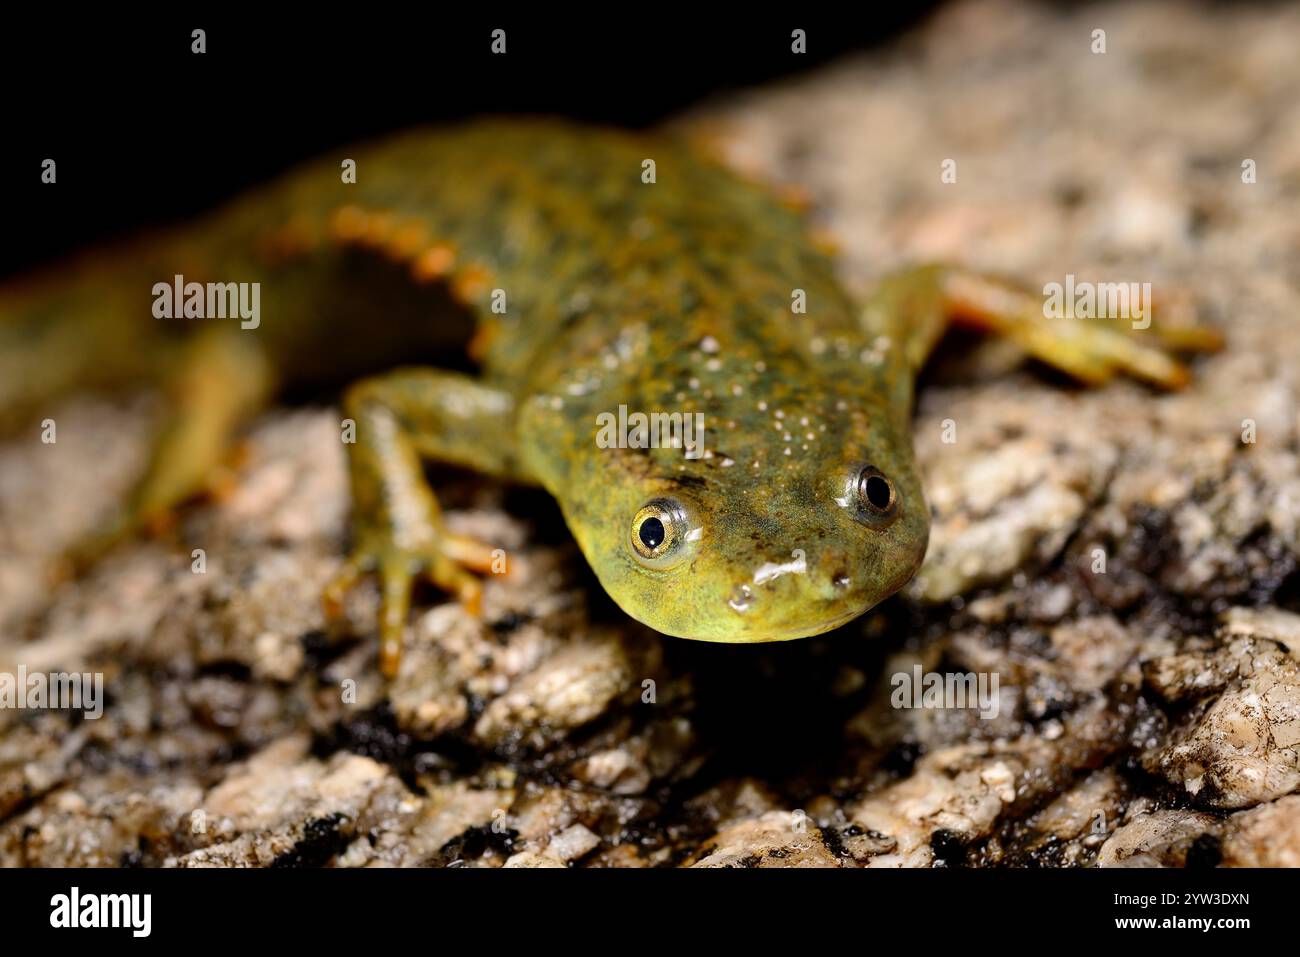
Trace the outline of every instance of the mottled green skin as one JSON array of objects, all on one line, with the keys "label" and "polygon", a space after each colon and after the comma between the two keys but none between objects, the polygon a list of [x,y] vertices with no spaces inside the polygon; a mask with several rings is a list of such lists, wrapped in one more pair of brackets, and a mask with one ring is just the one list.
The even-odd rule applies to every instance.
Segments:
[{"label": "mottled green skin", "polygon": [[[520,454],[527,472],[555,495],[577,540],[608,593],[632,616],[667,634],[716,641],[774,641],[819,633],[851,619],[901,587],[919,566],[928,536],[927,512],[914,469],[908,425],[912,370],[897,347],[877,353],[876,338],[834,277],[830,261],[808,241],[806,225],[769,193],[675,147],[621,137],[546,130],[552,160],[537,170],[528,129],[504,138],[522,166],[533,169],[544,204],[557,210],[548,224],[517,213],[537,229],[526,246],[539,254],[501,284],[513,291],[516,281],[537,298],[513,299],[510,320],[485,370],[518,397]],[[645,412],[704,412],[708,457],[689,461],[679,449],[604,449],[595,442],[597,416],[622,406]],[[669,569],[646,568],[629,547],[630,522],[645,501],[663,496],[679,500],[702,535],[681,561]],[[899,503],[893,522],[866,524],[849,489],[864,464],[877,466],[896,486]],[[793,564],[796,549],[804,553],[803,571],[755,582],[763,566]],[[639,176],[643,157],[656,159],[657,183],[644,185]],[[807,314],[792,313],[792,291],[807,294]],[[732,605],[741,585],[751,589],[743,612]]]},{"label": "mottled green skin", "polygon": [[[828,258],[809,242],[804,222],[771,195],[669,141],[551,124],[488,123],[441,135],[416,134],[357,157],[361,175],[356,202],[427,218],[433,235],[453,238],[461,258],[483,265],[492,276],[475,304],[491,331],[482,364],[483,379],[513,396],[516,415],[511,473],[542,484],[558,499],[573,533],[608,593],[632,616],[667,634],[716,641],[774,641],[818,633],[849,620],[902,586],[921,562],[929,529],[907,429],[912,373],[897,348],[876,354],[876,338],[835,278]],[[606,449],[596,446],[596,417],[624,405],[634,412],[705,412],[707,458],[688,461],[680,449]],[[647,568],[628,546],[632,518],[646,501],[663,495],[679,500],[702,536],[671,569]],[[900,502],[892,522],[865,524],[849,490],[864,463],[876,466],[894,482]],[[792,562],[794,550],[803,550],[805,570],[755,582],[760,568]],[[510,444],[493,419],[488,430],[465,440],[489,447]],[[492,287],[507,291],[507,313],[498,317],[487,309]],[[807,294],[806,314],[791,312],[796,288]],[[364,187],[367,169],[383,170],[383,184]],[[643,160],[655,160],[655,183],[643,182]],[[734,602],[740,585],[750,587],[748,602]]]},{"label": "mottled green skin", "polygon": [[[555,495],[580,546],[609,594],[632,616],[669,635],[717,641],[767,641],[815,634],[844,623],[901,587],[920,565],[928,535],[927,512],[914,469],[907,423],[912,371],[897,347],[877,353],[876,336],[834,277],[830,261],[809,242],[804,222],[767,192],[667,141],[544,124],[484,124],[436,139],[421,135],[382,148],[382,165],[395,187],[366,193],[366,204],[411,211],[428,195],[435,233],[454,236],[461,253],[489,268],[492,287],[507,291],[508,312],[496,318],[480,303],[483,320],[496,324],[483,363],[483,377],[516,398],[517,476],[539,482]],[[689,461],[679,449],[607,449],[596,446],[596,416],[622,406],[645,412],[704,412],[708,457]],[[663,495],[678,500],[702,536],[671,569],[647,568],[628,546],[631,521],[644,502]],[[867,524],[850,490],[865,463],[876,467],[893,481],[900,500],[892,522]],[[803,570],[755,582],[760,568],[793,562],[794,550],[803,551]],[[792,313],[792,292],[806,293],[806,314]],[[643,159],[655,160],[656,183],[643,183]],[[503,443],[504,435],[484,434],[481,443]],[[746,601],[734,602],[741,585],[751,589]],[[427,195],[404,184],[426,182]]]},{"label": "mottled green skin", "polygon": [[[201,489],[237,429],[283,385],[311,384],[403,363],[409,366],[356,382],[343,396],[354,506],[353,551],[324,597],[332,610],[358,576],[376,571],[382,588],[380,665],[391,676],[399,666],[412,580],[422,574],[476,606],[480,585],[465,569],[488,570],[491,547],[447,533],[420,461],[444,461],[548,488],[607,592],[631,615],[666,634],[728,643],[782,640],[823,632],[849,620],[902,587],[925,555],[929,519],[913,461],[909,420],[915,374],[952,318],[992,330],[1083,381],[1099,385],[1121,370],[1169,388],[1185,384],[1188,372],[1160,349],[1216,349],[1218,334],[1188,325],[1154,325],[1146,345],[1108,323],[1044,323],[1041,299],[999,281],[938,265],[886,277],[860,309],[850,300],[800,218],[761,186],[745,182],[672,140],[544,122],[496,121],[406,135],[295,171],[187,228],[58,267],[0,290],[0,428],[13,428],[50,411],[53,398],[77,389],[162,381],[173,397],[150,464],[119,518],[98,541],[112,543]],[[151,288],[178,273],[190,281],[262,283],[261,325],[242,331],[237,320],[158,320],[150,315]],[[680,448],[606,449],[597,442],[600,415],[703,413],[705,455],[688,459]],[[647,561],[634,548],[633,520],[650,501],[672,501],[676,547]],[[474,331],[475,376],[421,366]],[[857,481],[868,466],[889,480],[893,502],[884,512],[868,508]],[[342,157],[356,160],[356,183],[340,178]]]},{"label": "mottled green skin", "polygon": [[[716,641],[768,641],[821,633],[858,615],[905,584],[923,558],[929,526],[907,434],[913,367],[898,344],[881,339],[899,327],[886,316],[868,324],[834,277],[829,259],[808,240],[805,223],[764,188],[748,183],[668,139],[533,121],[480,123],[446,131],[420,131],[345,155],[357,160],[357,183],[341,183],[338,156],[290,174],[193,227],[88,264],[77,283],[56,269],[50,281],[0,295],[0,311],[28,342],[44,337],[44,376],[13,388],[0,407],[30,408],[78,383],[170,377],[186,360],[149,315],[147,289],[178,271],[189,280],[262,281],[262,325],[249,332],[227,322],[189,361],[190,371],[222,368],[211,356],[236,357],[203,396],[230,395],[229,408],[206,415],[208,437],[194,441],[194,409],[178,413],[173,427],[187,452],[145,479],[139,509],[168,507],[194,486],[232,428],[271,394],[261,371],[244,379],[242,356],[255,344],[279,383],[348,366],[348,359],[397,334],[423,345],[439,341],[446,314],[430,312],[429,293],[401,268],[367,269],[355,250],[331,239],[331,219],[343,205],[393,214],[394,224],[418,224],[429,241],[449,241],[456,253],[452,282],[468,267],[485,269],[486,282],[466,287],[462,297],[483,329],[480,384],[434,373],[375,380],[352,390],[345,406],[363,425],[352,456],[360,571],[392,569],[393,628],[400,626],[407,566],[436,564],[443,536],[435,502],[416,472],[415,457],[446,459],[543,486],[555,495],[578,542],[609,594],[631,615],[666,634]],[[596,416],[623,406],[642,412],[704,412],[707,456],[691,461],[678,449],[604,449],[596,446]],[[667,496],[679,501],[697,535],[671,568],[647,568],[630,548],[631,520],[646,500]],[[892,480],[899,504],[889,521],[865,520],[852,487],[868,463]],[[289,252],[274,253],[276,234],[290,224],[301,242]],[[492,288],[507,293],[505,315],[490,311]],[[434,577],[451,588],[465,582],[445,567]],[[806,314],[792,312],[794,290],[806,295]],[[645,159],[656,162],[655,183],[642,181]]]},{"label": "mottled green skin", "polygon": [[[744,181],[673,140],[541,121],[498,121],[411,133],[297,170],[189,227],[83,259],[0,290],[0,427],[14,428],[72,389],[164,380],[175,396],[168,425],[120,528],[170,508],[200,486],[234,431],[283,384],[330,379],[390,358],[418,362],[468,334],[456,315],[477,325],[477,378],[420,369],[364,380],[346,393],[343,409],[360,423],[357,444],[349,447],[357,529],[349,573],[381,572],[388,670],[395,666],[411,576],[419,572],[470,599],[476,586],[459,566],[484,567],[442,530],[436,502],[419,473],[419,459],[439,459],[545,487],[558,499],[573,533],[606,590],[630,615],[667,634],[714,641],[775,641],[822,632],[853,618],[904,585],[922,561],[928,534],[927,510],[913,463],[909,422],[914,376],[953,312],[964,313],[1083,380],[1100,383],[1120,369],[1169,387],[1187,381],[1178,363],[1110,328],[1044,324],[1039,302],[932,267],[892,278],[860,309],[847,295],[799,216],[762,186]],[[259,281],[264,286],[260,329],[204,321],[199,337],[174,334],[196,324],[151,318],[149,289],[178,271],[190,280]],[[624,407],[633,412],[705,413],[707,456],[688,460],[679,449],[606,449],[596,443],[597,417]],[[646,502],[661,497],[679,501],[694,536],[669,567],[648,567],[631,548],[632,519]],[[897,505],[885,518],[864,513],[852,486],[868,464],[892,481]],[[444,241],[455,254],[441,284],[411,267],[417,252]],[[374,228],[367,238],[341,236],[333,224],[345,206],[360,209]],[[1170,327],[1156,334],[1175,347],[1214,348],[1214,334]],[[418,246],[394,253],[395,236],[414,227]],[[340,181],[341,157],[357,160],[356,184]],[[507,295],[504,315],[491,310],[493,288]],[[806,296],[806,313],[791,311],[794,290]],[[642,180],[646,159],[655,161],[655,183]],[[448,288],[464,309],[448,311]]]}]

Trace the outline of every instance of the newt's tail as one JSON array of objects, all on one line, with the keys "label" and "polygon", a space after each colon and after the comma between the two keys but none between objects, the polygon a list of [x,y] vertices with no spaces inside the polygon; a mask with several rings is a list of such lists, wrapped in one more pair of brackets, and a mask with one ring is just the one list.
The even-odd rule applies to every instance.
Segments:
[{"label": "newt's tail", "polygon": [[45,416],[54,402],[72,391],[115,388],[151,378],[168,348],[168,338],[150,318],[150,278],[161,269],[161,258],[151,245],[132,245],[58,264],[35,275],[0,283],[0,434],[9,434]]}]

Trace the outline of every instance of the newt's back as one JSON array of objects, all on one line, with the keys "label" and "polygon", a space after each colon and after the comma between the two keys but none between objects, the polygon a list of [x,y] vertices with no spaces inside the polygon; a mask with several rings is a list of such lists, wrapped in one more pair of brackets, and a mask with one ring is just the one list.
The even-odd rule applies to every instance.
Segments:
[{"label": "newt's back", "polygon": [[[447,131],[418,131],[359,154],[356,191],[332,186],[339,174],[332,162],[299,183],[298,190],[327,188],[330,198],[361,213],[352,230],[375,230],[393,243],[424,244],[411,258],[418,275],[422,261],[430,274],[444,269],[454,291],[484,319],[479,352],[488,377],[513,383],[546,382],[601,354],[632,325],[640,326],[662,345],[691,343],[730,327],[776,354],[806,351],[810,339],[854,330],[852,306],[834,279],[830,260],[808,241],[805,223],[766,190],[743,181],[674,139],[535,120],[478,122]],[[290,198],[286,211],[315,205],[305,196]],[[349,216],[326,203],[321,211],[335,220]],[[796,316],[791,304],[795,298],[812,305]]]}]

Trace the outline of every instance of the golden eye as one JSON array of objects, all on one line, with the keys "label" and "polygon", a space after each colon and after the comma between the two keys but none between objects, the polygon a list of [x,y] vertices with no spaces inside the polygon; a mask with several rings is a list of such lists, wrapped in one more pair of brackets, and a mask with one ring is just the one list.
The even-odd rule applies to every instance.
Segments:
[{"label": "golden eye", "polygon": [[858,476],[858,495],[860,503],[866,508],[879,514],[886,514],[895,506],[896,499],[893,486],[885,476],[872,466],[866,466]]},{"label": "golden eye", "polygon": [[853,497],[856,501],[856,514],[859,521],[874,527],[881,527],[892,522],[898,511],[898,496],[892,482],[881,472],[873,466],[868,465],[863,467],[853,481]]},{"label": "golden eye", "polygon": [[674,563],[681,555],[688,530],[685,513],[680,504],[673,499],[655,499],[642,506],[635,515],[630,530],[630,544],[638,559],[650,567],[661,568]]}]

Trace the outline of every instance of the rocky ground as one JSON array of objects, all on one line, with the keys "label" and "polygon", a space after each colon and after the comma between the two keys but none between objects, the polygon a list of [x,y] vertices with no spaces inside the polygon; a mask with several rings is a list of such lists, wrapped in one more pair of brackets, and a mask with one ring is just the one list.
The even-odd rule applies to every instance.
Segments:
[{"label": "rocky ground", "polygon": [[[102,719],[0,709],[0,865],[885,866],[1300,865],[1300,381],[1300,99],[1300,9],[1121,4],[1066,11],[1007,2],[952,6],[896,45],[702,111],[744,169],[810,190],[815,220],[840,242],[846,282],[861,288],[890,267],[938,256],[1044,281],[1124,279],[1188,290],[1229,338],[1225,352],[1199,362],[1191,389],[1167,396],[1128,382],[1080,392],[996,345],[953,344],[931,372],[916,417],[918,448],[935,517],[930,557],[908,593],[836,634],[777,647],[719,647],[661,638],[625,619],[601,594],[544,496],[438,472],[454,527],[503,545],[510,574],[488,579],[481,621],[430,592],[417,605],[402,675],[388,688],[375,676],[374,592],[359,591],[343,627],[326,629],[317,594],[342,557],[348,504],[336,410],[303,407],[264,416],[216,501],[187,508],[171,539],[129,545],[49,599],[48,561],[106,512],[138,468],[156,401],[76,399],[58,411],[59,443],[0,446],[0,669],[104,671],[109,700]],[[973,710],[892,708],[890,676],[918,664],[928,671],[998,673],[1001,711],[989,721]],[[957,183],[940,182],[943,160],[956,159]],[[1106,30],[1106,53],[1091,53],[1094,29]],[[193,573],[192,548],[205,550],[206,572]],[[1245,159],[1255,160],[1257,182],[1242,183]]]}]

